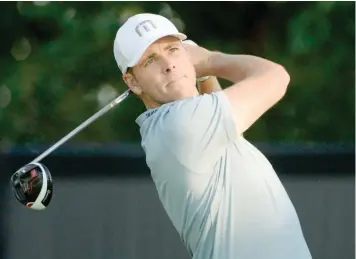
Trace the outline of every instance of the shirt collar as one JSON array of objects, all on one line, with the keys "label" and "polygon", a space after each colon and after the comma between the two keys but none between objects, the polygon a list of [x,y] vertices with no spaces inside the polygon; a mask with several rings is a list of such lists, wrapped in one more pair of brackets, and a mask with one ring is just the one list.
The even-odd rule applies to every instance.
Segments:
[{"label": "shirt collar", "polygon": [[159,106],[158,108],[148,110],[143,113],[137,117],[136,122],[139,126],[140,128],[144,122],[152,115],[159,110]]}]

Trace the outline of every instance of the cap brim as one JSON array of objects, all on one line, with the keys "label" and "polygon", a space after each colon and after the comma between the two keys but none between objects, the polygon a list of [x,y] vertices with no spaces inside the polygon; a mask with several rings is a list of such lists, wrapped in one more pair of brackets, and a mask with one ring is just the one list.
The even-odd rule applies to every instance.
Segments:
[{"label": "cap brim", "polygon": [[135,54],[135,58],[130,62],[129,62],[127,66],[129,67],[133,67],[138,64],[139,61],[144,53],[151,44],[162,38],[169,36],[175,37],[181,40],[182,41],[188,38],[187,37],[185,34],[181,33],[161,33],[163,34],[158,34],[153,36],[142,48],[143,49],[138,50],[136,56]]}]

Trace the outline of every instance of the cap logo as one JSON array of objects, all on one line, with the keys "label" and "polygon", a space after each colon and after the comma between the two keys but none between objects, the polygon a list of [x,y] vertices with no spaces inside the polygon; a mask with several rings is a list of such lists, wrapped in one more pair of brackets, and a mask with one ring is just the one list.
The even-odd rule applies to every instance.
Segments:
[{"label": "cap logo", "polygon": [[136,26],[135,30],[137,34],[141,37],[143,36],[143,31],[144,29],[147,33],[148,32],[152,30],[157,28],[155,24],[150,20],[147,20],[143,21],[139,24]]}]

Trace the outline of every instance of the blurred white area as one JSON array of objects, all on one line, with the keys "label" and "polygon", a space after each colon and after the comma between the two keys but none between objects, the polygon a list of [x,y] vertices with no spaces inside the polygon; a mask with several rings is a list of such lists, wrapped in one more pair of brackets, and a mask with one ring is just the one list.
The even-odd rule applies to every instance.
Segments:
[{"label": "blurred white area", "polygon": [[50,3],[49,1],[33,1],[33,4],[37,6],[44,6]]},{"label": "blurred white area", "polygon": [[24,60],[30,55],[31,51],[31,46],[29,40],[26,38],[22,38],[16,41],[15,41],[11,49],[11,53],[15,60],[19,61]]},{"label": "blurred white area", "polygon": [[112,85],[108,84],[104,84],[100,86],[100,89],[97,95],[97,100],[99,104],[100,109],[101,108],[105,106],[117,97],[119,93],[118,92]]},{"label": "blurred white area", "polygon": [[5,108],[10,104],[12,96],[10,89],[5,85],[4,85],[0,87],[0,108]]},{"label": "blurred white area", "polygon": [[74,18],[76,14],[77,11],[73,8],[69,8],[65,13],[64,16],[66,20],[70,20]]},{"label": "blurred white area", "polygon": [[177,28],[180,32],[184,32],[185,26],[184,22],[179,18],[178,14],[174,12],[174,11],[169,4],[165,3],[161,5],[163,6],[162,7],[159,13],[161,15],[169,19]]}]

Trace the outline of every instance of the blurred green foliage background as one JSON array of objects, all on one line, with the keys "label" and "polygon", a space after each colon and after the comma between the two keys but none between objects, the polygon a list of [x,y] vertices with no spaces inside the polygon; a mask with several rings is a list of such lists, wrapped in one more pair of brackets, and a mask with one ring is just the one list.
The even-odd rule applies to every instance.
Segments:
[{"label": "blurred green foliage background", "polygon": [[[32,144],[47,144],[57,141],[126,89],[113,56],[113,42],[117,29],[131,15],[141,12],[159,13],[169,18],[190,38],[205,47],[226,52],[258,55],[285,65],[291,76],[290,87],[284,99],[248,130],[246,136],[250,141],[266,142],[313,143],[330,142],[354,142],[355,32],[355,2],[44,2],[27,2],[0,2],[0,19],[1,44],[0,53],[0,150],[6,150],[14,146]],[[130,97],[127,101],[88,127],[71,141],[96,143],[123,142],[140,142],[140,137],[135,118],[146,109],[136,97]],[[221,80],[224,87],[229,83]]]}]

